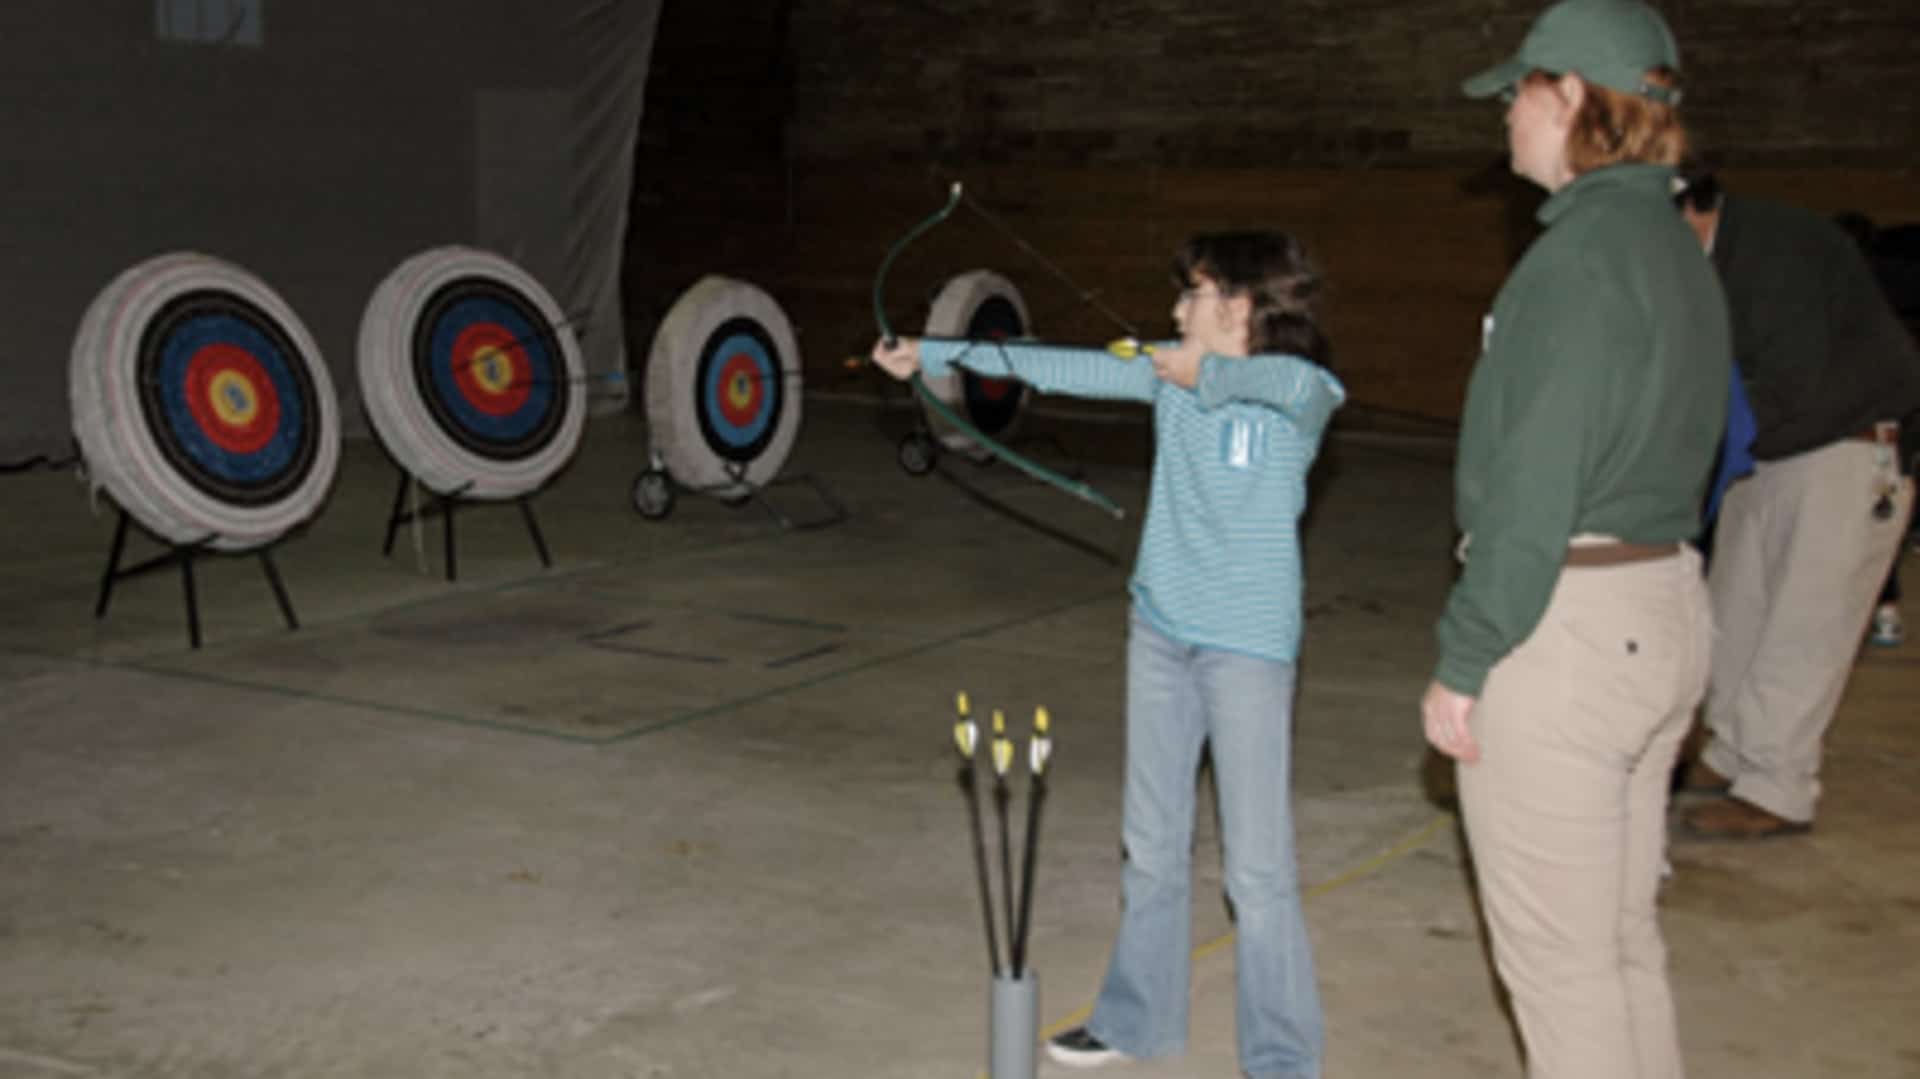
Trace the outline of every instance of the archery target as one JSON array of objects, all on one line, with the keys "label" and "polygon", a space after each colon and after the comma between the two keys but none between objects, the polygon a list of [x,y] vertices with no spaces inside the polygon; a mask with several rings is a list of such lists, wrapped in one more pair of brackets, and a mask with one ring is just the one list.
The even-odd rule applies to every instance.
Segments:
[{"label": "archery target", "polygon": [[513,499],[542,487],[574,454],[583,432],[586,412],[585,372],[576,340],[552,297],[530,275],[499,255],[459,245],[429,249],[404,261],[376,288],[363,314],[359,335],[358,374],[369,420],[400,466],[431,490],[481,499]]},{"label": "archery target", "polygon": [[685,486],[726,494],[743,494],[772,480],[783,465],[797,435],[801,414],[801,362],[792,329],[782,309],[768,294],[753,285],[716,275],[703,278],[677,299],[658,329],[649,354],[646,392],[650,439],[672,475]]},{"label": "archery target", "polygon": [[340,421],[334,389],[312,337],[285,301],[262,281],[235,265],[201,254],[177,253],[155,257],[122,272],[97,296],[84,315],[73,346],[68,378],[74,430],[93,482],[150,531],[174,543],[240,551],[267,544],[313,516],[329,493],[339,462]]},{"label": "archery target", "polygon": [[[1006,278],[987,270],[976,270],[951,278],[936,294],[926,324],[926,335],[981,341],[1015,339],[1031,336],[1026,307],[1018,290]],[[991,378],[963,369],[945,377],[924,379],[930,391],[984,434],[997,440],[1012,436],[1024,411],[1031,389],[1017,380]],[[984,453],[970,437],[955,430],[929,411],[926,419],[945,447],[959,452]]]}]

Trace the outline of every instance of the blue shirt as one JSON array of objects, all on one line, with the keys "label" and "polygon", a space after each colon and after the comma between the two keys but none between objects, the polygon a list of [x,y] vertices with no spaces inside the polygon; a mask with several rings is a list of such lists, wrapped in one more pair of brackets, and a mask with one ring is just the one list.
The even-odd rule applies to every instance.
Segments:
[{"label": "blue shirt", "polygon": [[1736,361],[1730,381],[1726,428],[1714,477],[1711,484],[1704,516],[1706,522],[1711,523],[1717,516],[1721,500],[1732,482],[1756,470],[1751,448],[1757,433],[1756,421],[1745,390],[1742,372]]},{"label": "blue shirt", "polygon": [[1010,342],[980,343],[933,338],[921,341],[921,363],[927,377],[946,377],[954,364],[987,376],[1016,378],[1043,392],[1147,402],[1153,406],[1155,445],[1148,509],[1130,588],[1137,608],[1161,633],[1185,643],[1291,662],[1298,656],[1302,626],[1302,566],[1297,525],[1306,503],[1306,476],[1332,413],[1345,399],[1345,389],[1327,370],[1296,356],[1205,357],[1195,389],[1187,390],[1158,379],[1148,358],[1122,359],[1105,350]]}]

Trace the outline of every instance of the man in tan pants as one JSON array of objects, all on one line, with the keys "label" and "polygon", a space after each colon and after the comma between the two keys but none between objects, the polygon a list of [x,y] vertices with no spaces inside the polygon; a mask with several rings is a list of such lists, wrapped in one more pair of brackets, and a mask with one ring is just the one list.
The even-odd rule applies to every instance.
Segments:
[{"label": "man in tan pants", "polygon": [[1710,738],[1686,777],[1685,790],[1721,796],[1682,815],[1682,833],[1696,838],[1753,839],[1805,832],[1815,816],[1823,736],[1836,711],[1877,596],[1898,548],[1914,498],[1913,482],[1901,474],[1898,417],[1920,406],[1920,358],[1852,239],[1825,217],[1798,208],[1723,195],[1711,174],[1696,174],[1680,197],[1683,214],[1712,257],[1726,290],[1735,348],[1755,417],[1755,474],[1729,487],[1718,522],[1709,579],[1717,636],[1706,716]]},{"label": "man in tan pants", "polygon": [[[1915,493],[1911,479],[1900,477],[1893,444],[1848,439],[1784,459],[1758,462],[1754,475],[1730,487],[1722,511],[1709,578],[1718,633],[1706,717],[1712,735],[1688,779],[1693,790],[1727,790],[1727,798],[1690,810],[1684,818],[1687,833],[1706,838],[1756,838],[1806,831],[1814,816],[1824,733],[1838,707],[1868,618],[1899,546]],[[1873,512],[1884,497],[1888,511]]]}]

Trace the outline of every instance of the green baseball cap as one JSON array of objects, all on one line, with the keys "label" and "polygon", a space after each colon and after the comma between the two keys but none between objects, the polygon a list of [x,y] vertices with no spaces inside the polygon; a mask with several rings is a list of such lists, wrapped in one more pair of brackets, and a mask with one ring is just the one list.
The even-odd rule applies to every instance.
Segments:
[{"label": "green baseball cap", "polygon": [[1647,82],[1645,72],[1658,66],[1680,71],[1678,45],[1660,14],[1642,0],[1561,0],[1537,17],[1516,55],[1463,81],[1462,88],[1468,97],[1485,98],[1504,92],[1535,69],[1555,74],[1576,73],[1588,82],[1675,106],[1679,103],[1680,91]]}]

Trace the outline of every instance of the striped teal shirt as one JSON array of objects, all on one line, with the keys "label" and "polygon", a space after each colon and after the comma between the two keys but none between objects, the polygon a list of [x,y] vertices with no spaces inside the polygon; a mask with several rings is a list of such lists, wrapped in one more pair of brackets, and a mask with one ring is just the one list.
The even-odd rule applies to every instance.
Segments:
[{"label": "striped teal shirt", "polygon": [[1298,655],[1302,626],[1302,566],[1297,527],[1306,502],[1306,477],[1331,414],[1346,399],[1342,385],[1326,370],[1297,356],[1261,355],[1243,359],[1207,356],[1194,391],[1159,380],[1147,358],[1123,360],[1104,350],[1009,342],[988,344],[925,338],[920,358],[927,377],[946,376],[956,364],[984,375],[1017,378],[1038,390],[1092,398],[1135,400],[1152,403],[1156,444],[1147,514],[1130,589],[1137,608],[1158,630],[1179,642],[1292,662]]}]

